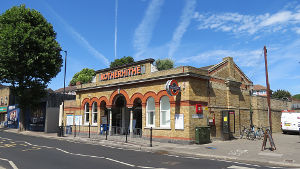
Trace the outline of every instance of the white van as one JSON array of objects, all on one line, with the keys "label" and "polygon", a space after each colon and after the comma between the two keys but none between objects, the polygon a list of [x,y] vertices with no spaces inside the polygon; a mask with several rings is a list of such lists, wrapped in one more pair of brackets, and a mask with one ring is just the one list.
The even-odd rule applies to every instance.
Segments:
[{"label": "white van", "polygon": [[283,112],[282,110],[281,121],[281,128],[283,133],[292,132],[299,132],[300,124],[300,110],[284,110]]}]

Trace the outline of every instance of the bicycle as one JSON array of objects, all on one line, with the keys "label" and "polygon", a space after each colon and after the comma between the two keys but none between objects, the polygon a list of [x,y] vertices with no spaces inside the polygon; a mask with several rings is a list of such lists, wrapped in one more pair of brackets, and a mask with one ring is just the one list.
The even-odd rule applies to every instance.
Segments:
[{"label": "bicycle", "polygon": [[241,140],[244,136],[245,135],[248,140],[249,138],[249,134],[251,130],[250,129],[245,127],[246,126],[242,126],[243,128],[243,129],[240,134],[240,138]]},{"label": "bicycle", "polygon": [[264,135],[264,131],[263,127],[257,127],[257,130],[255,132],[255,137],[258,139],[262,139],[262,138]]}]

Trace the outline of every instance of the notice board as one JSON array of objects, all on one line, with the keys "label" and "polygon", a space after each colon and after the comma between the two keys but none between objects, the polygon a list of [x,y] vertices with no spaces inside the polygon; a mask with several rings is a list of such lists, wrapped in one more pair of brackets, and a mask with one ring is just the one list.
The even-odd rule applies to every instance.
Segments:
[{"label": "notice board", "polygon": [[175,114],[175,129],[184,129],[184,114]]},{"label": "notice board", "polygon": [[67,118],[66,125],[69,126],[73,125],[73,115],[67,115]]},{"label": "notice board", "polygon": [[75,115],[75,125],[82,125],[82,115]]}]

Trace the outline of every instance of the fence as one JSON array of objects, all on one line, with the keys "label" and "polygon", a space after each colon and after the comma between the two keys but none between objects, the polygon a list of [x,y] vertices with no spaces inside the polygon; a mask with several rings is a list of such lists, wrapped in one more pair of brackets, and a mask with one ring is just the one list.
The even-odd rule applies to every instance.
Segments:
[{"label": "fence", "polygon": [[75,125],[71,126],[63,126],[62,131],[63,129],[63,135],[67,137],[73,137],[86,138],[94,140],[105,140],[123,142],[129,143],[133,143],[139,145],[148,145],[152,148],[152,128],[143,130],[139,128],[134,128],[132,133],[130,133],[130,129],[128,128],[123,127],[113,126],[111,128],[105,125],[98,126],[86,125]]}]

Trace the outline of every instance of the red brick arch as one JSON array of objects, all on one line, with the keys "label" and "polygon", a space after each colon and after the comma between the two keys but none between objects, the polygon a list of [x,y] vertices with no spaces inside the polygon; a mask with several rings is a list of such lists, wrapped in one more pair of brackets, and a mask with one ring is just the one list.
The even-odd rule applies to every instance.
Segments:
[{"label": "red brick arch", "polygon": [[122,91],[121,89],[119,93],[118,90],[116,90],[111,94],[108,104],[109,102],[108,107],[113,105],[113,102],[116,97],[118,94],[122,94],[125,98],[126,102],[126,104],[130,103],[130,100],[128,95],[126,91],[122,89]]},{"label": "red brick arch", "polygon": [[171,108],[173,106],[175,106],[175,101],[174,97],[176,96],[170,96],[167,92],[166,90],[163,90],[159,92],[158,93],[157,95],[158,103],[163,96],[168,96],[169,98]]},{"label": "red brick arch", "polygon": [[134,104],[134,100],[138,98],[140,98],[143,104],[143,98],[144,96],[140,93],[134,93],[131,98],[130,101],[130,103],[128,104],[133,105]]},{"label": "red brick arch", "polygon": [[146,92],[142,100],[142,104],[145,105],[147,100],[149,97],[153,97],[156,104],[158,102],[157,95],[156,93],[152,91],[147,91],[149,92]]},{"label": "red brick arch", "polygon": [[94,98],[90,99],[90,103],[93,104],[95,102],[97,102],[97,107],[101,106],[100,105],[100,102],[98,98],[96,97],[92,97]]},{"label": "red brick arch", "polygon": [[88,103],[89,103],[90,108],[91,106],[91,100],[88,98],[84,98],[86,99],[83,99],[81,107],[81,109],[84,109],[85,104]]},{"label": "red brick arch", "polygon": [[107,106],[109,102],[108,100],[105,96],[101,96],[99,99],[99,107],[101,103],[103,100],[106,104]]}]

